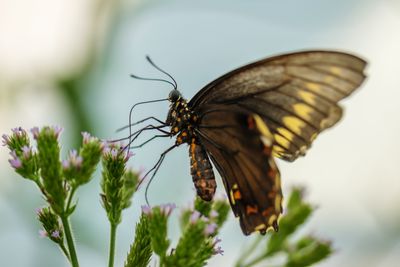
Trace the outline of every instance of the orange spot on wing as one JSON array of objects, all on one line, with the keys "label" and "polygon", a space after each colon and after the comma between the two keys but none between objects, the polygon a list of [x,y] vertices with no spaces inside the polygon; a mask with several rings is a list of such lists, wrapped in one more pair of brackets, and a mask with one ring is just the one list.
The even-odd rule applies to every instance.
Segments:
[{"label": "orange spot on wing", "polygon": [[258,207],[256,206],[247,205],[246,208],[246,214],[249,215],[254,213],[254,214],[258,213]]},{"label": "orange spot on wing", "polygon": [[233,194],[235,200],[240,200],[242,197],[240,191],[235,191]]},{"label": "orange spot on wing", "polygon": [[272,214],[273,210],[273,208],[269,207],[263,211],[262,214],[264,217],[268,217]]}]

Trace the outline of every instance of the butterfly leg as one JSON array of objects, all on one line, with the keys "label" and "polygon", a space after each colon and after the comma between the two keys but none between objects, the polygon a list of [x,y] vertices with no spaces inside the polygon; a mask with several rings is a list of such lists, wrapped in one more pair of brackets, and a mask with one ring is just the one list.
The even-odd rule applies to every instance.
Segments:
[{"label": "butterfly leg", "polygon": [[145,199],[147,204],[149,205],[148,196],[148,190],[151,183],[160,167],[167,153],[174,149],[174,148],[178,146],[175,144],[169,148],[162,153],[159,158],[155,165],[148,171],[146,173],[138,184],[136,188],[136,190],[137,190],[150,173],[153,172],[146,187],[145,192]]}]

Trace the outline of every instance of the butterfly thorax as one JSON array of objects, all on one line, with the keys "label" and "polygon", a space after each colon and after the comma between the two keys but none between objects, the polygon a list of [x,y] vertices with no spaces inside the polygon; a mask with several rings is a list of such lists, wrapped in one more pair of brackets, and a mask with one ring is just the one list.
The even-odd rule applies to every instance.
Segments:
[{"label": "butterfly thorax", "polygon": [[193,139],[197,139],[197,137],[194,130],[197,124],[198,116],[191,110],[190,110],[185,99],[180,97],[174,101],[171,101],[170,107],[166,122],[171,128],[170,132],[171,136],[178,135],[176,139],[176,144],[179,145],[185,143],[191,144],[193,141]]}]

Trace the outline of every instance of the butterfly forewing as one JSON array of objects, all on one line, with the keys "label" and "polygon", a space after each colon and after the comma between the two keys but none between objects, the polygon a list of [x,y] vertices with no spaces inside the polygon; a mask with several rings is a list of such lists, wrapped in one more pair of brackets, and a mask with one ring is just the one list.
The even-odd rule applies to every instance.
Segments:
[{"label": "butterfly forewing", "polygon": [[206,105],[197,131],[201,142],[209,153],[223,180],[234,214],[239,217],[242,230],[246,234],[256,231],[263,233],[270,227],[277,229],[277,219],[282,210],[281,206],[282,196],[279,172],[272,157],[272,147],[273,137],[261,117],[231,105]]},{"label": "butterfly forewing", "polygon": [[245,66],[235,70],[217,79],[205,87],[189,102],[189,106],[201,115],[200,109],[207,104],[217,104],[232,105],[248,112],[260,115],[274,136],[273,152],[275,156],[291,161],[304,154],[318,134],[325,129],[331,127],[341,118],[342,110],[337,102],[350,94],[361,85],[365,77],[363,73],[366,62],[359,58],[345,53],[326,51],[310,51],[290,54],[265,59]]}]

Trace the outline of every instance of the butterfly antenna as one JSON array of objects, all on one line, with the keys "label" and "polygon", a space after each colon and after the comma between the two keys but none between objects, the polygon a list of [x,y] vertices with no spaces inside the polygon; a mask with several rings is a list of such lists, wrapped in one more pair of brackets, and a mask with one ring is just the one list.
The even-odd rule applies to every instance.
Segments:
[{"label": "butterfly antenna", "polygon": [[164,82],[169,84],[173,86],[174,89],[176,89],[176,84],[164,79],[154,78],[150,78],[142,77],[132,74],[130,74],[130,77],[140,80],[157,81]]},{"label": "butterfly antenna", "polygon": [[167,72],[162,69],[154,63],[151,59],[149,55],[146,55],[146,58],[149,63],[155,68],[166,75],[171,78],[174,83],[174,88],[176,91],[177,87],[177,83],[175,79]]}]

